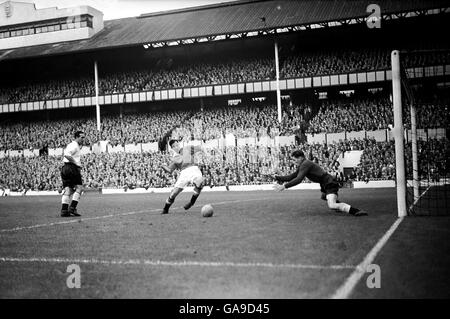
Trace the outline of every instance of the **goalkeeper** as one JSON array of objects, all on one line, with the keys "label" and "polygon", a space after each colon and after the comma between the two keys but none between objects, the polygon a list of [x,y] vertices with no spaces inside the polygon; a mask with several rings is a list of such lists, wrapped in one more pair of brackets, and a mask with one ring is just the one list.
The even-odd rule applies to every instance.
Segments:
[{"label": "goalkeeper", "polygon": [[319,165],[305,158],[303,151],[299,150],[295,150],[291,155],[298,167],[296,171],[293,174],[285,176],[273,175],[273,177],[279,184],[274,186],[274,189],[278,191],[282,191],[301,183],[306,176],[311,182],[320,183],[322,195],[322,199],[326,199],[329,209],[336,210],[343,212],[348,213],[354,216],[360,216],[367,215],[367,213],[345,203],[338,202],[338,195],[339,185],[333,176],[324,171]]}]

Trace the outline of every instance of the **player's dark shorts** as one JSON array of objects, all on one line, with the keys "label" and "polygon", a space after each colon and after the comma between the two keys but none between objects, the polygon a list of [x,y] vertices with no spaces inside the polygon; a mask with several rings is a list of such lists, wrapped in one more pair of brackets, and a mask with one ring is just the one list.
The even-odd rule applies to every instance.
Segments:
[{"label": "player's dark shorts", "polygon": [[325,182],[320,184],[321,188],[321,192],[326,194],[326,195],[330,194],[334,194],[338,195],[338,192],[340,187],[338,181],[334,179],[331,175],[328,175],[325,179],[324,181]]},{"label": "player's dark shorts", "polygon": [[65,163],[63,167],[61,169],[61,176],[63,184],[63,187],[69,187],[73,188],[77,185],[83,185],[81,173],[81,168],[76,165],[72,163]]}]

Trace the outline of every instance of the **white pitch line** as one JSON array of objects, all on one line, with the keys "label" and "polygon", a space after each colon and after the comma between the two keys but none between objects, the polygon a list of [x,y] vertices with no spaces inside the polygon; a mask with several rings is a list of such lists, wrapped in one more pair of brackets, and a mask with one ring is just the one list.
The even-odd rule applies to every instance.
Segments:
[{"label": "white pitch line", "polygon": [[340,287],[336,291],[331,297],[331,299],[347,299],[351,294],[358,283],[362,277],[366,272],[367,268],[374,260],[383,247],[387,242],[392,235],[403,220],[402,216],[395,221],[384,235],[380,239],[363,260],[355,269],[352,273]]},{"label": "white pitch line", "polygon": [[[61,225],[81,222],[82,221],[88,221],[93,220],[104,219],[114,217],[126,216],[139,214],[148,213],[161,210],[161,208],[156,209],[144,210],[127,212],[115,214],[106,215],[94,217],[79,218],[63,221],[44,224],[40,224],[27,226],[16,227],[8,229],[0,229],[0,233],[12,232],[22,230],[53,226],[57,225]],[[231,201],[227,201],[212,203],[212,205],[220,205],[238,202],[242,202],[260,200],[264,200],[267,198],[260,198],[256,199],[239,200]],[[183,207],[176,207],[171,209],[173,210],[181,209]]]},{"label": "white pitch line", "polygon": [[0,257],[0,262],[33,262],[50,263],[91,264],[114,265],[139,265],[152,266],[193,267],[197,266],[202,267],[223,267],[246,268],[271,268],[292,269],[339,270],[353,269],[356,267],[352,265],[318,265],[296,264],[284,264],[262,263],[251,263],[229,262],[218,262],[196,261],[173,261],[151,260],[141,260],[137,259],[123,260],[104,260],[92,258],[44,258],[32,257],[28,258],[16,257]]},{"label": "white pitch line", "polygon": [[431,187],[431,184],[414,202],[409,208],[410,211],[417,203],[421,198]]}]

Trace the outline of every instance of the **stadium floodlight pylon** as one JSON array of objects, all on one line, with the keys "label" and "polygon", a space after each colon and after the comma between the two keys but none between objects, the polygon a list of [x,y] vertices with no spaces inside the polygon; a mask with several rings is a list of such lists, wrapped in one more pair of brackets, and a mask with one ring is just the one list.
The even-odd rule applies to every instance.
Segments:
[{"label": "stadium floodlight pylon", "polygon": [[278,122],[281,123],[282,121],[282,117],[281,98],[280,86],[279,77],[279,60],[278,47],[278,43],[275,39],[274,45],[275,55],[275,59],[276,79],[276,84],[277,102]]},{"label": "stadium floodlight pylon", "polygon": [[96,118],[98,135],[98,141],[100,141],[100,137],[101,126],[100,115],[99,96],[98,74],[98,65],[96,60],[94,63],[95,90],[95,94],[96,114]]}]

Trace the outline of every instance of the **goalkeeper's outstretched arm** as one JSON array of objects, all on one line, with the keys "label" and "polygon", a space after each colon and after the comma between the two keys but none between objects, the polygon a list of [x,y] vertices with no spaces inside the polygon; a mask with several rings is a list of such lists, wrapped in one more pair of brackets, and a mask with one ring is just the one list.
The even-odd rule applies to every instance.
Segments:
[{"label": "goalkeeper's outstretched arm", "polygon": [[283,176],[277,175],[273,175],[273,177],[276,181],[280,183],[284,182],[288,182],[294,179],[294,178],[298,176],[298,172],[297,171],[289,175]]}]

